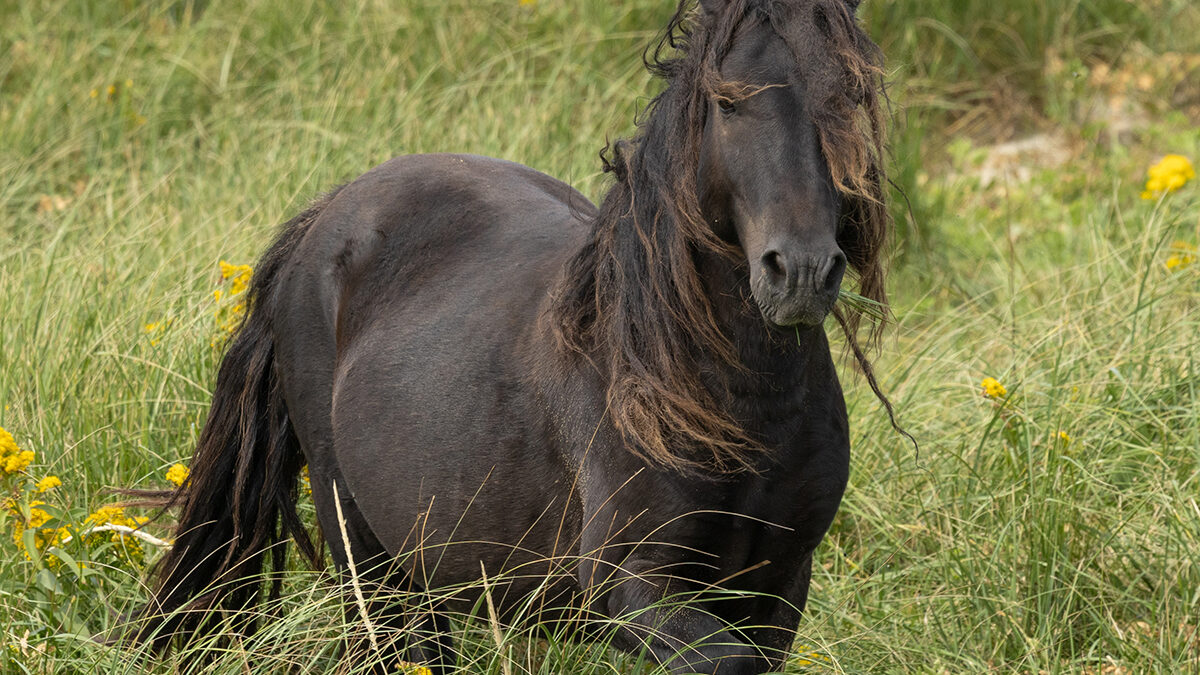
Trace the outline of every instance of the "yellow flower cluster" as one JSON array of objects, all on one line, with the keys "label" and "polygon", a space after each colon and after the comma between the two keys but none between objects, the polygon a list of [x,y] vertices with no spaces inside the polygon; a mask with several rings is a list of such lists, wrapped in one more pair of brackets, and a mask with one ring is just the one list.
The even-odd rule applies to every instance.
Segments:
[{"label": "yellow flower cluster", "polygon": [[395,672],[404,675],[432,675],[431,669],[425,666],[405,661],[398,661]]},{"label": "yellow flower cluster", "polygon": [[[146,555],[138,539],[125,531],[109,527],[99,532],[94,530],[106,526],[117,526],[121,528],[140,529],[148,522],[148,518],[127,516],[121,506],[106,506],[98,509],[81,522],[68,511],[49,504],[41,498],[64,484],[58,476],[48,475],[34,482],[25,470],[34,460],[34,452],[20,450],[14,438],[7,430],[0,428],[0,484],[12,488],[10,496],[0,502],[0,509],[9,512],[5,522],[12,526],[12,540],[28,559],[39,558],[38,564],[54,569],[72,558],[61,551],[53,551],[54,547],[65,548],[69,545],[77,546],[81,542],[88,548],[86,555],[117,555],[123,561],[140,567]],[[13,484],[12,477],[17,473],[23,474]],[[81,569],[88,563],[79,561]],[[110,539],[115,545],[107,544]]]},{"label": "yellow flower cluster", "polygon": [[252,268],[248,265],[233,265],[222,259],[219,263],[222,281],[230,284],[228,289],[215,289],[213,295],[218,305],[215,316],[218,327],[227,333],[233,333],[240,324],[246,311],[245,294],[249,287],[252,276]]},{"label": "yellow flower cluster", "polygon": [[1005,397],[1008,393],[1005,387],[996,379],[992,377],[985,377],[981,382],[984,396],[991,398],[997,399]]},{"label": "yellow flower cluster", "polygon": [[[42,507],[48,505],[43,500],[29,500],[27,509],[23,509],[15,497],[4,500],[4,506],[9,512],[13,526],[13,540],[20,548],[23,544],[25,530],[36,529],[35,544],[39,550],[58,545],[69,533],[66,527],[50,528],[43,528],[52,518],[51,513]],[[33,451],[20,450],[12,434],[0,426],[0,478],[22,472],[33,462],[35,455]],[[33,487],[33,493],[40,494],[61,486],[63,482],[56,476],[50,475],[38,481]]]},{"label": "yellow flower cluster", "polygon": [[246,291],[249,286],[252,274],[252,268],[248,265],[234,265],[222,260],[218,262],[223,280],[232,280],[232,284],[230,290],[230,295],[239,295]]},{"label": "yellow flower cluster", "polygon": [[59,545],[70,533],[66,527],[48,528],[42,528],[52,517],[50,513],[39,507],[46,506],[46,502],[39,500],[30,501],[27,518],[15,503],[9,502],[8,510],[13,517],[13,541],[20,547],[23,541],[24,533],[27,529],[35,529],[35,544],[40,552],[50,547]]},{"label": "yellow flower cluster", "polygon": [[11,434],[0,426],[0,472],[6,475],[22,472],[31,464],[34,458],[34,451],[20,450]]},{"label": "yellow flower cluster", "polygon": [[190,474],[189,468],[179,462],[171,466],[166,472],[165,476],[168,481],[178,487],[182,486],[187,480]]},{"label": "yellow flower cluster", "polygon": [[800,644],[795,649],[795,655],[793,661],[796,665],[803,666],[825,666],[831,664],[830,658],[818,651],[815,647],[804,644]]},{"label": "yellow flower cluster", "polygon": [[169,319],[162,322],[154,322],[143,325],[143,333],[150,337],[150,346],[156,346],[167,330],[172,324],[173,320]]},{"label": "yellow flower cluster", "polygon": [[[85,527],[99,527],[105,525],[115,525],[137,529],[149,522],[148,518],[142,517],[132,518],[125,514],[123,507],[110,505],[98,509],[87,517],[84,522]],[[112,542],[116,543],[128,558],[140,563],[144,557],[144,551],[135,538],[118,531],[112,531],[110,537]],[[90,539],[100,535],[98,533],[86,538]]]},{"label": "yellow flower cluster", "polygon": [[1141,195],[1142,199],[1150,200],[1179,189],[1189,181],[1196,177],[1195,169],[1189,159],[1181,155],[1170,154],[1148,169],[1148,179],[1144,190]]},{"label": "yellow flower cluster", "polygon": [[139,527],[149,519],[143,518],[131,518],[125,514],[123,507],[115,505],[110,505],[101,507],[88,516],[84,523],[96,526],[106,525],[108,524],[125,526],[133,528]]},{"label": "yellow flower cluster", "polygon": [[1200,253],[1196,247],[1184,241],[1175,241],[1170,245],[1171,254],[1166,260],[1164,264],[1168,271],[1176,271],[1181,270],[1196,262],[1197,258]]}]

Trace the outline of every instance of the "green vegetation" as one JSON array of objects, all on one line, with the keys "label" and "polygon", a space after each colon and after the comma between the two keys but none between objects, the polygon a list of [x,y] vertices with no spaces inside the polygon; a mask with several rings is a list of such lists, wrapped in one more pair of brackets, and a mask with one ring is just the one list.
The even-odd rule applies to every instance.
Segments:
[{"label": "green vegetation", "polygon": [[[900,235],[891,285],[897,319],[876,358],[877,374],[921,452],[890,430],[881,407],[846,358],[843,368],[855,437],[851,485],[830,536],[818,551],[812,595],[798,638],[794,672],[1183,672],[1200,668],[1200,262],[1200,180],[1155,199],[1141,199],[1147,168],[1171,152],[1200,162],[1200,10],[1189,0],[866,1],[860,12],[889,57],[896,112],[892,172],[913,208],[896,199]],[[508,158],[559,176],[595,198],[605,188],[596,153],[606,137],[627,135],[654,86],[638,58],[672,11],[671,2],[460,0],[240,2],[51,0],[0,3],[0,425],[35,456],[25,471],[0,476],[0,581],[0,672],[167,672],[196,662],[194,651],[157,665],[87,641],[146,597],[138,578],[155,547],[89,531],[87,516],[113,500],[106,487],[167,487],[167,468],[188,458],[206,410],[231,306],[217,261],[251,264],[281,223],[318,193],[396,154],[454,150]],[[206,665],[212,672],[335,670],[339,635],[364,631],[325,574],[289,575],[282,620]],[[551,626],[531,635],[493,633],[485,620],[459,628],[479,673],[641,672],[638,659],[563,640]],[[49,474],[63,483],[39,494],[34,483]],[[984,396],[985,376],[1004,387]]]}]

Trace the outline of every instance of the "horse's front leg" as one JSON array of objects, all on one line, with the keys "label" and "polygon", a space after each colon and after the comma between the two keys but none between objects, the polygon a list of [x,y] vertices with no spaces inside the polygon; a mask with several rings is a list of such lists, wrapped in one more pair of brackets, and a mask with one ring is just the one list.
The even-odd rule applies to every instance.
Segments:
[{"label": "horse's front leg", "polygon": [[695,584],[673,574],[664,561],[632,557],[617,565],[585,565],[591,578],[581,580],[595,598],[592,605],[617,625],[616,639],[618,646],[630,651],[646,649],[673,674],[698,673],[725,675],[747,675],[765,672],[769,664],[753,645],[729,630],[729,625],[704,609],[701,601],[704,595]]}]

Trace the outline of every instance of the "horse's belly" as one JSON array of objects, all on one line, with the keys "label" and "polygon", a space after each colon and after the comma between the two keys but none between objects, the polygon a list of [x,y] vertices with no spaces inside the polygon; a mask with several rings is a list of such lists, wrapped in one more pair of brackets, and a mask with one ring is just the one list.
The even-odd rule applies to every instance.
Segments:
[{"label": "horse's belly", "polygon": [[483,571],[491,578],[516,573],[533,581],[511,588],[518,594],[556,569],[576,538],[579,516],[570,496],[573,480],[560,452],[553,443],[547,415],[526,371],[549,347],[537,326],[539,312],[565,256],[561,234],[557,247],[541,229],[542,241],[531,241],[500,229],[461,243],[450,265],[393,264],[394,274],[380,272],[344,294],[338,352],[332,392],[333,447],[337,463],[375,537],[390,553],[404,557],[416,579],[437,587],[478,579]]}]

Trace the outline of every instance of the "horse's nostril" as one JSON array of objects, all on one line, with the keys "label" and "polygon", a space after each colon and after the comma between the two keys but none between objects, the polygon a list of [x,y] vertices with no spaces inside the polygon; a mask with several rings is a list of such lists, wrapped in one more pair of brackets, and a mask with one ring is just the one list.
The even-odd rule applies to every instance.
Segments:
[{"label": "horse's nostril", "polygon": [[764,267],[771,276],[782,280],[786,280],[786,269],[784,266],[782,256],[776,251],[769,251],[762,256],[762,263]]},{"label": "horse's nostril", "polygon": [[839,286],[845,271],[846,263],[845,255],[840,252],[831,257],[827,272],[823,280],[823,289],[826,291],[835,291]]}]

